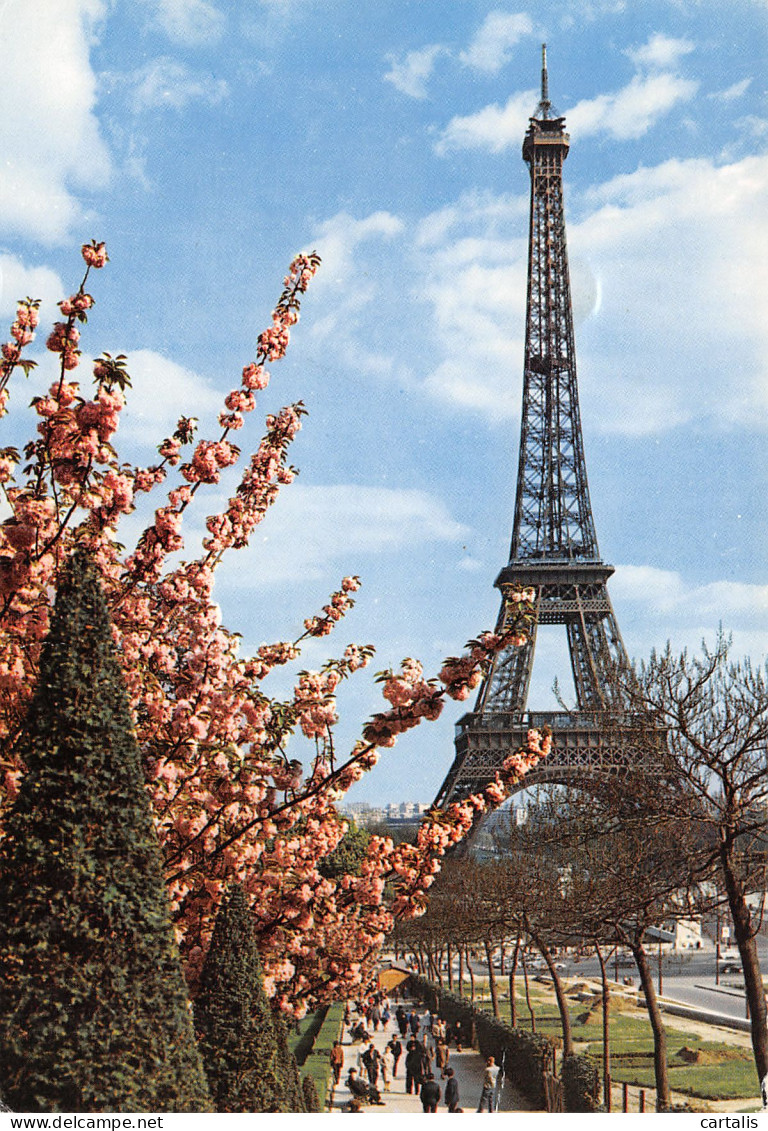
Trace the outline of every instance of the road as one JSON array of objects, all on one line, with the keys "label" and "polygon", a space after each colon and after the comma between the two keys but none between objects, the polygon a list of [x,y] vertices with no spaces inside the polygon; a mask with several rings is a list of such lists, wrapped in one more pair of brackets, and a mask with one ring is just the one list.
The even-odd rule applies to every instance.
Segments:
[{"label": "road", "polygon": [[[746,1017],[743,976],[739,973],[720,973],[718,985],[715,975],[716,960],[714,949],[687,951],[662,956],[662,988],[663,996],[697,1008],[730,1017],[742,1019]],[[593,979],[601,977],[597,958],[584,958],[577,962],[566,958],[562,972],[565,977],[583,977]],[[609,977],[620,981],[624,978],[632,978],[634,986],[639,983],[636,966],[630,956],[620,957],[617,965],[612,958],[607,962]],[[759,939],[758,950],[763,970],[768,970],[768,941]],[[657,955],[651,952],[650,957],[655,986],[658,991],[658,977],[659,967]],[[474,971],[481,976],[486,974],[485,963],[478,961],[473,963]],[[537,968],[535,974],[546,973]]]},{"label": "road", "polygon": [[[736,1018],[746,1018],[743,976],[739,973],[721,973],[717,984],[715,978],[715,951],[693,951],[662,956],[662,996],[705,1010]],[[567,962],[564,974],[571,976],[599,977],[599,967],[596,959],[585,959],[578,963]],[[618,968],[612,960],[609,964],[610,977],[632,977],[636,986],[639,980],[634,962],[619,963]],[[758,947],[764,970],[768,959],[768,948],[761,940]],[[651,965],[657,990],[659,965],[657,956],[652,954]]]}]

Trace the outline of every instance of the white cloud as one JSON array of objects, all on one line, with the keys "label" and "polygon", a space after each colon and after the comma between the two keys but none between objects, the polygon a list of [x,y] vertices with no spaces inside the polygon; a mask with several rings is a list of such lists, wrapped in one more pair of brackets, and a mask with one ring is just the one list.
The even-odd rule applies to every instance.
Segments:
[{"label": "white cloud", "polygon": [[0,22],[8,45],[0,72],[0,99],[4,108],[0,124],[0,149],[4,153],[0,174],[0,222],[6,229],[49,242],[61,241],[76,222],[83,222],[77,190],[101,188],[109,181],[112,163],[95,115],[96,81],[88,56],[93,34],[106,9],[99,0],[43,0],[31,5],[20,0],[7,0],[0,11]]},{"label": "white cloud", "polygon": [[404,550],[415,551],[430,543],[461,540],[468,529],[453,519],[442,501],[425,491],[413,489],[394,489],[346,484],[307,486],[298,483],[281,493],[279,521],[272,523],[267,520],[254,537],[249,549],[225,562],[221,568],[221,580],[224,585],[272,584],[301,579],[325,578],[336,563],[347,572],[358,572],[358,563],[364,556]]},{"label": "white cloud", "polygon": [[[319,341],[332,341],[335,356],[358,373],[366,373],[372,377],[390,376],[394,368],[393,354],[377,352],[372,344],[372,338],[365,320],[367,314],[384,296],[383,250],[378,244],[394,240],[404,232],[404,222],[390,213],[381,211],[358,220],[345,212],[339,213],[319,225],[315,236],[310,242],[322,256],[322,268],[313,284],[313,292],[324,304],[324,312],[316,313],[308,330],[310,336]],[[376,256],[377,270],[368,270],[371,255]]]},{"label": "white cloud", "polygon": [[[698,82],[664,71],[649,74],[635,75],[626,86],[617,91],[582,100],[566,112],[568,128],[581,138],[599,132],[621,140],[640,138],[676,106],[693,98],[699,87]],[[443,130],[435,146],[435,151],[442,155],[454,150],[479,149],[495,153],[518,147],[538,104],[539,92],[530,90],[511,95],[505,105],[491,104],[470,115],[454,117]],[[653,60],[674,62],[679,55],[692,47],[685,41],[656,36],[643,48],[634,53],[635,60],[650,66]]]},{"label": "white cloud", "polygon": [[[594,418],[603,430],[654,431],[685,421],[706,421],[710,427],[768,427],[768,326],[762,300],[768,286],[768,267],[763,250],[768,239],[768,157],[751,157],[721,168],[706,160],[673,161],[616,178],[587,195],[590,213],[569,231],[570,245],[588,260],[601,283],[602,307],[590,327],[588,369],[600,374],[600,389],[587,385],[586,398],[594,398]],[[611,389],[610,402],[603,397],[607,381]]]},{"label": "white cloud", "polygon": [[669,638],[674,652],[686,647],[698,652],[703,638],[711,647],[721,624],[725,632],[733,636],[732,658],[736,659],[749,654],[759,662],[766,653],[768,634],[768,586],[721,580],[700,585],[690,584],[677,572],[648,566],[627,565],[618,567],[609,585],[614,603],[621,606],[620,619],[628,636],[627,626],[631,625],[634,651],[643,656],[653,647],[663,648]]},{"label": "white cloud", "polygon": [[155,21],[173,42],[187,46],[199,46],[218,41],[223,33],[225,25],[225,16],[215,5],[205,0],[160,0],[151,4]]},{"label": "white cloud", "polygon": [[459,59],[464,65],[488,74],[497,74],[509,60],[512,49],[520,39],[533,32],[533,25],[529,15],[522,13],[510,13],[495,9],[487,15],[483,23],[466,50],[460,54]]},{"label": "white cloud", "polygon": [[131,78],[135,87],[133,98],[134,107],[138,110],[155,107],[169,107],[179,111],[192,101],[201,101],[212,106],[222,101],[229,93],[228,84],[223,80],[215,79],[211,76],[196,73],[184,64],[167,57],[152,60]]},{"label": "white cloud", "polygon": [[403,222],[397,217],[385,211],[379,211],[359,220],[344,212],[339,213],[322,223],[318,228],[314,244],[322,258],[322,269],[313,285],[314,290],[330,283],[348,282],[355,268],[355,254],[360,244],[379,237],[389,239],[403,231]]},{"label": "white cloud", "polygon": [[654,33],[642,47],[627,50],[626,54],[637,66],[662,69],[673,67],[680,58],[694,50],[694,44],[687,39],[670,37],[661,33]]},{"label": "white cloud", "polygon": [[692,99],[698,88],[699,83],[669,74],[659,74],[646,77],[635,76],[626,87],[614,93],[600,95],[593,99],[582,100],[567,112],[567,123],[570,130],[581,138],[596,133],[608,134],[619,140],[635,139],[644,135],[664,116],[680,103]]},{"label": "white cloud", "polygon": [[223,407],[223,397],[205,379],[155,351],[143,348],[129,352],[127,366],[132,384],[127,393],[127,405],[121,416],[119,439],[122,448],[123,441],[155,447],[175,430],[180,415],[198,417],[205,435],[212,434],[211,424]]},{"label": "white cloud", "polygon": [[432,45],[422,49],[409,52],[400,60],[391,54],[386,57],[391,69],[383,76],[385,80],[392,83],[400,92],[417,99],[427,98],[427,83],[433,72],[436,60],[445,49],[439,45]]},{"label": "white cloud", "polygon": [[748,77],[734,84],[723,90],[708,94],[708,98],[728,103],[735,101],[742,97],[746,92],[752,83],[752,78]]},{"label": "white cloud", "polygon": [[[731,657],[736,661],[747,655],[759,664],[765,658],[768,635],[768,586],[722,581],[699,585],[688,582],[679,572],[642,565],[619,565],[609,583],[609,590],[629,656],[638,661],[648,658],[652,649],[663,650],[669,640],[674,655],[688,649],[690,654],[700,654],[703,639],[709,648],[715,644],[720,626],[732,639]],[[536,703],[539,710],[560,709],[551,689],[556,676],[566,702],[575,703],[565,629],[561,626],[540,626],[537,633],[536,650],[529,702]]]},{"label": "white cloud", "polygon": [[[527,258],[527,197],[498,197],[466,193],[455,205],[424,218],[415,239],[420,296],[431,307],[426,321],[435,328],[437,363],[424,379],[424,388],[441,401],[477,411],[496,421],[519,415],[525,317]],[[574,306],[578,320],[587,316],[596,302],[596,285],[587,264],[577,257],[574,266]]]},{"label": "white cloud", "polygon": [[539,94],[534,90],[528,90],[511,96],[505,105],[492,104],[471,115],[454,117],[445,128],[435,146],[435,151],[441,156],[453,150],[468,149],[482,149],[495,153],[499,153],[510,147],[518,147],[538,102]]},{"label": "white cloud", "polygon": [[[606,434],[657,435],[694,422],[713,431],[768,428],[768,326],[761,297],[768,291],[768,156],[747,158],[722,167],[706,159],[676,160],[619,177],[566,201],[581,402],[592,429]],[[409,227],[387,212],[356,220],[344,213],[325,223],[317,242],[328,263],[318,277],[318,287],[327,287],[324,309],[309,332],[332,344],[337,358],[355,372],[391,380],[497,422],[519,414],[525,320],[528,194],[511,197],[468,193]],[[376,255],[376,272],[367,270],[372,250]]]},{"label": "white cloud", "polygon": [[16,257],[6,254],[0,254],[0,315],[4,318],[13,317],[18,300],[28,297],[41,300],[41,326],[48,326],[58,312],[55,304],[65,296],[63,284],[55,271],[45,267],[27,267]]}]

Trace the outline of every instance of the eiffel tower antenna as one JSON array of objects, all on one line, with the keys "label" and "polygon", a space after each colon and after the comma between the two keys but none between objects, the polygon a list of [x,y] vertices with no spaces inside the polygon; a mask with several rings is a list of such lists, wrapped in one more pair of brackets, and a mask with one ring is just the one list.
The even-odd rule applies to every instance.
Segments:
[{"label": "eiffel tower antenna", "polygon": [[547,54],[547,49],[546,44],[542,44],[542,59],[541,82],[541,98],[538,108],[538,117],[545,119],[549,118],[551,108],[551,104],[549,100],[548,89]]},{"label": "eiffel tower antenna", "polygon": [[566,240],[562,168],[570,148],[564,117],[551,117],[545,44],[542,49],[542,96],[523,141],[522,154],[531,178],[526,325],[521,426],[515,509],[509,561],[494,582],[502,597],[496,632],[503,632],[507,623],[507,594],[518,584],[536,589],[538,624],[565,626],[577,703],[575,712],[528,711],[528,695],[536,643],[535,627],[526,645],[501,650],[481,686],[474,710],[459,721],[454,762],[435,800],[441,806],[482,789],[493,777],[507,756],[525,743],[527,729],[550,725],[553,731],[553,752],[524,783],[539,781],[568,782],[576,775],[617,767],[623,758],[606,731],[607,692],[615,669],[627,665],[626,654],[606,586],[614,569],[600,558],[588,487],[579,405],[572,306]]}]

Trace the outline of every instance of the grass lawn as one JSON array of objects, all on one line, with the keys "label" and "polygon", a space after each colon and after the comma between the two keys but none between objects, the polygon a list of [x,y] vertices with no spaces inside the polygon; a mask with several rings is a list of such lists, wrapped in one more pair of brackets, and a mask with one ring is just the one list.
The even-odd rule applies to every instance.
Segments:
[{"label": "grass lawn", "polygon": [[[751,1050],[724,1042],[708,1041],[696,1034],[677,1027],[681,1022],[677,1020],[674,1027],[666,1026],[671,1089],[687,1095],[708,1100],[750,1098],[760,1093]],[[653,1038],[647,1013],[617,996],[611,999],[610,1035],[612,1080],[652,1089],[655,1085],[653,1065]],[[566,987],[573,1038],[578,1051],[586,1051],[598,1065],[602,1060],[602,1008],[599,999],[579,1002]],[[559,1014],[552,991],[532,981],[530,995],[536,1020],[536,1031],[551,1038],[560,1047],[563,1040]],[[517,997],[518,1026],[530,1029],[530,1014],[520,985]],[[503,1020],[509,1021],[509,1002],[503,998],[499,1004]],[[490,1002],[475,1000],[478,1007],[490,1011]]]}]

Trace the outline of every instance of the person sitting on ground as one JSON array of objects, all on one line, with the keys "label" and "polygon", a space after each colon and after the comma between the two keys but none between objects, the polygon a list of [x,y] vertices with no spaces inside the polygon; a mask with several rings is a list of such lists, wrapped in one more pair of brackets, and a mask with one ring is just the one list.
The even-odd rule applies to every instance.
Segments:
[{"label": "person sitting on ground", "polygon": [[349,1074],[345,1083],[352,1096],[358,1100],[364,1102],[369,1102],[375,1104],[383,1104],[380,1094],[375,1087],[359,1077],[356,1069],[351,1067]]},{"label": "person sitting on ground", "polygon": [[368,1041],[370,1036],[362,1020],[360,1020],[350,1029],[350,1038],[352,1042],[363,1041]]},{"label": "person sitting on ground", "polygon": [[421,1087],[420,1096],[424,1113],[436,1113],[441,1094],[441,1090],[439,1085],[431,1072],[428,1072]]}]

